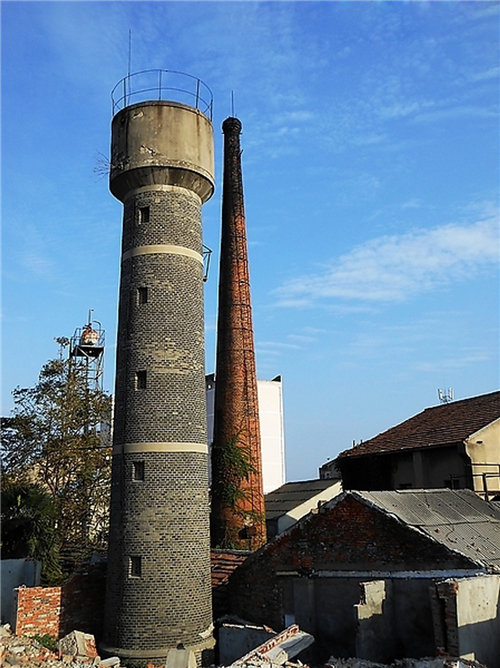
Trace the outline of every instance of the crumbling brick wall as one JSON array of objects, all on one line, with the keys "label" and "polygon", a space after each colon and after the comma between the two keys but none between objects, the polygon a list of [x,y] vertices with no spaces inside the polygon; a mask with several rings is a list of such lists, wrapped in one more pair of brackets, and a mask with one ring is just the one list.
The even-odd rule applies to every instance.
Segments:
[{"label": "crumbling brick wall", "polygon": [[62,587],[21,587],[16,589],[17,596],[14,632],[18,635],[48,634],[59,638],[62,601]]},{"label": "crumbling brick wall", "polygon": [[102,633],[105,584],[105,564],[85,565],[72,575],[66,584],[61,587],[20,587],[16,590],[16,610],[14,631],[19,635],[48,634],[58,638],[76,629],[94,635],[99,639]]}]

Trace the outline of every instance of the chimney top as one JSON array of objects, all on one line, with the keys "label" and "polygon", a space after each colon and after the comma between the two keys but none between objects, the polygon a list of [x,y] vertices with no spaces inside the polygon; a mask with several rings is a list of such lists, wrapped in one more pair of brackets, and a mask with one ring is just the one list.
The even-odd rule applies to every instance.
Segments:
[{"label": "chimney top", "polygon": [[234,117],[229,117],[225,119],[222,125],[222,130],[224,134],[240,134],[242,129],[242,125],[240,120]]}]

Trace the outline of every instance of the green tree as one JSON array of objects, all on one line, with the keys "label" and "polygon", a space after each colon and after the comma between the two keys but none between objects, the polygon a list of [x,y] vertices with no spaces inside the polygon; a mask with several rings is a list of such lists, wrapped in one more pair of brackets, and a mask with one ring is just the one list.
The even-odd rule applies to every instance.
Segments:
[{"label": "green tree", "polygon": [[55,529],[56,516],[54,503],[49,493],[37,484],[15,481],[9,476],[4,476],[1,493],[2,523],[1,531],[2,537],[2,558],[13,559],[29,557],[42,561],[43,567],[44,581],[51,582],[59,579],[62,575],[60,570],[57,535]]},{"label": "green tree", "polygon": [[83,556],[101,543],[106,533],[109,503],[111,456],[109,437],[110,431],[111,397],[100,390],[89,386],[84,368],[63,355],[68,340],[58,339],[61,349],[59,358],[51,360],[42,367],[37,384],[31,388],[17,388],[13,393],[15,407],[10,418],[3,418],[3,434],[1,450],[2,468],[7,480],[26,486],[35,485],[49,495],[54,510],[51,526],[59,550],[79,550]]}]

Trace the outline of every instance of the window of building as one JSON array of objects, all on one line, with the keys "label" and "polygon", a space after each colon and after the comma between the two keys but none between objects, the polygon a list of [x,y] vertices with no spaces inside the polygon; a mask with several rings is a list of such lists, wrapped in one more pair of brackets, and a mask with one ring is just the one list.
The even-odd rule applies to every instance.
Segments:
[{"label": "window of building", "polygon": [[133,480],[140,481],[144,481],[145,479],[145,462],[143,461],[137,461],[133,462]]},{"label": "window of building", "polygon": [[148,301],[148,288],[146,287],[139,287],[138,290],[138,303],[141,304],[146,304]]},{"label": "window of building", "polygon": [[146,370],[141,370],[136,372],[136,386],[138,390],[141,389],[146,389],[147,385],[147,374]]},{"label": "window of building", "polygon": [[150,219],[150,209],[149,205],[144,207],[140,207],[139,210],[139,223],[149,223]]},{"label": "window of building", "polygon": [[139,556],[131,556],[130,558],[129,567],[130,571],[129,572],[131,577],[139,578],[142,577],[142,558]]}]

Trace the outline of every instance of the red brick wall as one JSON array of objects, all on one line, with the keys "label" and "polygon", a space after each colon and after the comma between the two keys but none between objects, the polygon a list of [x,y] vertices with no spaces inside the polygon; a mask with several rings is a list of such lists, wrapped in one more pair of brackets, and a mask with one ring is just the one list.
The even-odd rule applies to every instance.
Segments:
[{"label": "red brick wall", "polygon": [[61,587],[53,587],[49,588],[39,587],[19,587],[17,590],[17,612],[14,632],[18,635],[22,635],[49,634],[58,638],[60,631],[61,609],[62,592]]},{"label": "red brick wall", "polygon": [[72,575],[66,584],[61,587],[21,587],[17,589],[17,612],[14,631],[19,635],[47,634],[59,638],[74,630],[91,633],[99,639],[101,635],[103,620],[105,583],[105,564],[84,567]]}]

